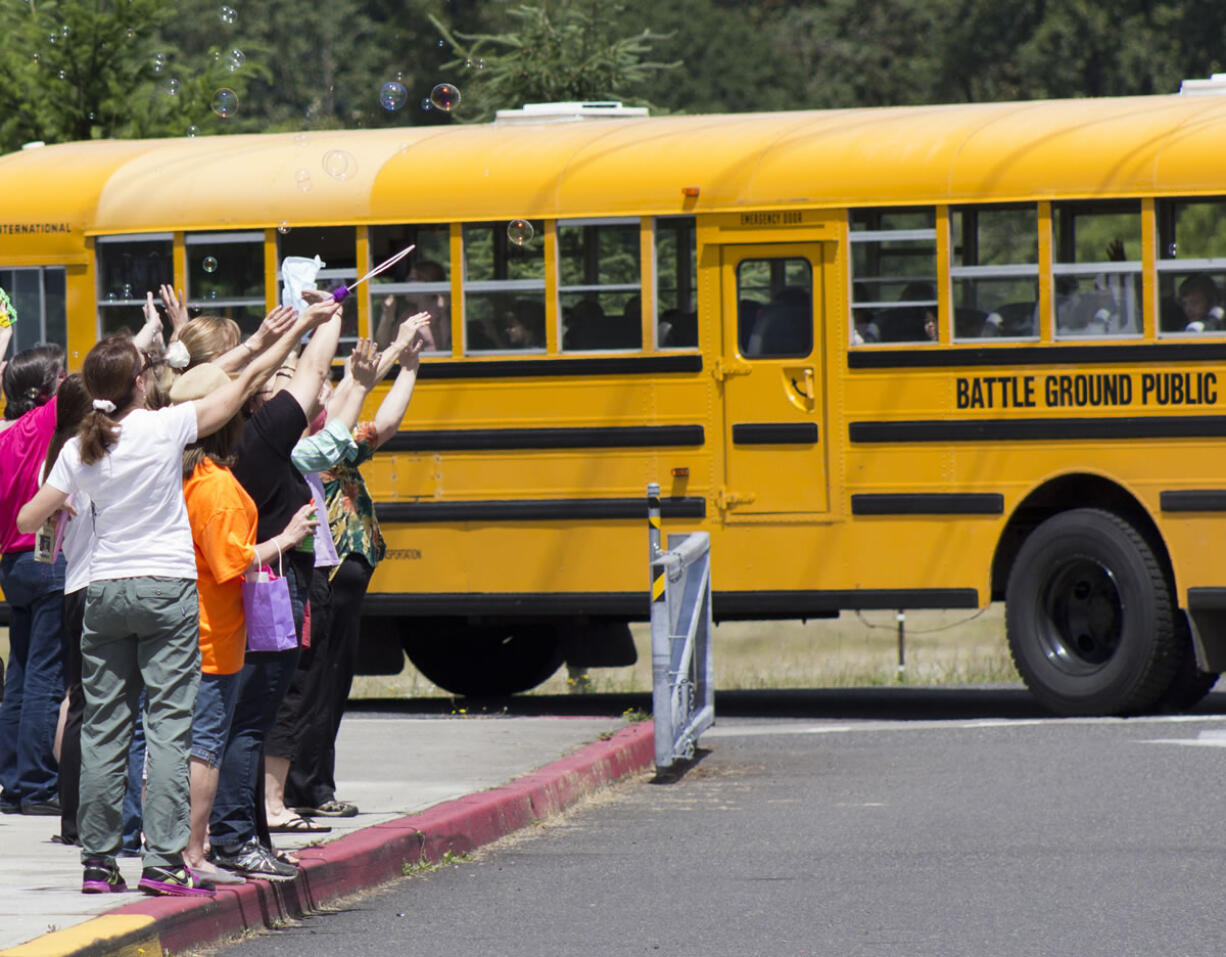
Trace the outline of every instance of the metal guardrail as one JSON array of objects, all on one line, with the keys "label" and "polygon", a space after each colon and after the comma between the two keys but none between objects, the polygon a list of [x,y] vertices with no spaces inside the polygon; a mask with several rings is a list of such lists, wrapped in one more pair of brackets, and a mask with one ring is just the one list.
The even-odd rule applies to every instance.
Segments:
[{"label": "metal guardrail", "polygon": [[651,615],[654,735],[656,772],[669,771],[677,762],[692,759],[700,734],[714,724],[714,687],[711,645],[713,625],[712,621],[709,535],[704,532],[668,536],[668,550],[661,549],[660,488],[656,482],[648,485],[649,558],[651,565]]}]

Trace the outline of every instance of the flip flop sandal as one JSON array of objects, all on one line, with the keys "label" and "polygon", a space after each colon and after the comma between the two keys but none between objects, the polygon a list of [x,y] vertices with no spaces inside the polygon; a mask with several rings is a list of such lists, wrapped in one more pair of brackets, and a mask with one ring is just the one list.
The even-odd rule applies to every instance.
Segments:
[{"label": "flip flop sandal", "polygon": [[299,815],[295,815],[286,821],[278,824],[269,824],[268,829],[269,833],[287,833],[292,834],[311,833],[325,833],[331,830],[331,826],[312,822]]},{"label": "flip flop sandal", "polygon": [[358,807],[352,803],[336,800],[332,800],[314,808],[300,808],[296,809],[300,814],[310,817],[322,816],[327,817],[352,817],[358,814]]}]

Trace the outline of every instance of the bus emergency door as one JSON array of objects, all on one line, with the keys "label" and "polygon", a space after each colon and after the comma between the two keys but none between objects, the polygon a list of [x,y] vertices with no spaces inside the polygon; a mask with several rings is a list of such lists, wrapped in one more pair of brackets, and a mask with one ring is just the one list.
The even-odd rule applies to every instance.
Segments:
[{"label": "bus emergency door", "polygon": [[712,370],[722,385],[724,421],[725,485],[718,500],[726,519],[826,513],[829,509],[822,344],[823,316],[822,267],[824,255],[833,255],[830,243],[788,243],[721,246],[722,354]]}]

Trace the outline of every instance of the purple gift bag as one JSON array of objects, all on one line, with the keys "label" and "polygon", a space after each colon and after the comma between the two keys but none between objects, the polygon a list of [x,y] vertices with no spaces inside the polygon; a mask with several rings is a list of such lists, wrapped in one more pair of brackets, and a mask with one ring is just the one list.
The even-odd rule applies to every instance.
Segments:
[{"label": "purple gift bag", "polygon": [[[285,578],[273,572],[270,566],[264,565],[256,572],[248,572],[242,583],[242,594],[247,632],[247,650],[255,652],[284,651],[297,647],[297,639],[288,584]],[[281,557],[278,551],[278,566],[281,570]]]}]

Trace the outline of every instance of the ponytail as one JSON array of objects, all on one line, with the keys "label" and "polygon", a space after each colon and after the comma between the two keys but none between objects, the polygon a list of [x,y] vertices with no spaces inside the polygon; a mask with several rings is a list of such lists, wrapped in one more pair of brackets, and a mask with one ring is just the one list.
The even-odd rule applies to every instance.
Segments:
[{"label": "ponytail", "polygon": [[137,397],[136,380],[143,370],[142,356],[128,335],[111,335],[98,342],[87,355],[83,363],[82,378],[88,392],[93,399],[93,408],[83,418],[78,433],[81,459],[84,464],[93,464],[104,457],[118,440],[119,430],[118,420],[129,408]]}]

